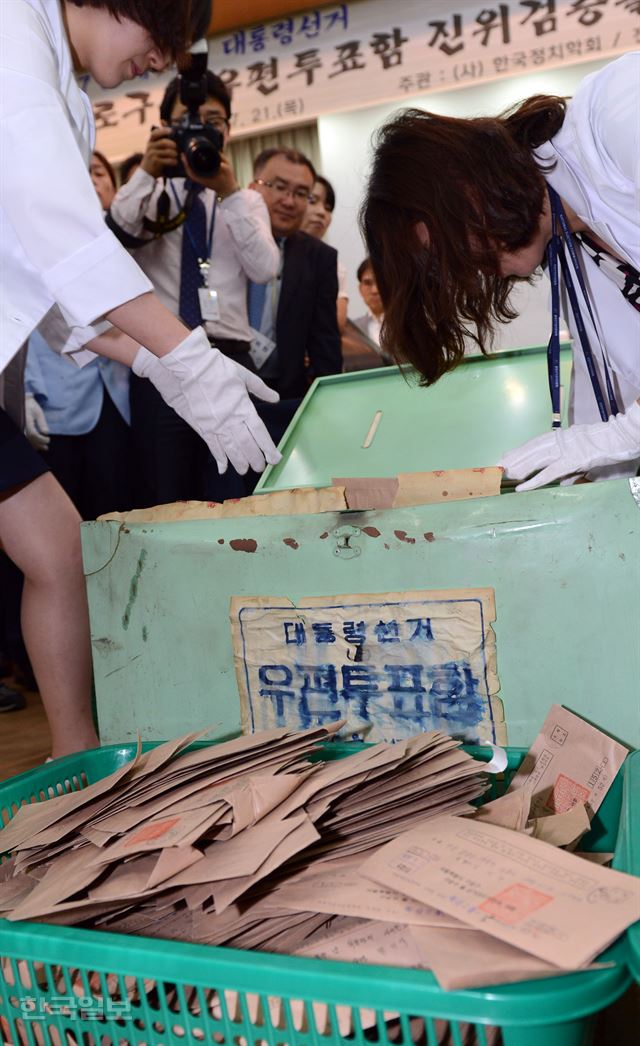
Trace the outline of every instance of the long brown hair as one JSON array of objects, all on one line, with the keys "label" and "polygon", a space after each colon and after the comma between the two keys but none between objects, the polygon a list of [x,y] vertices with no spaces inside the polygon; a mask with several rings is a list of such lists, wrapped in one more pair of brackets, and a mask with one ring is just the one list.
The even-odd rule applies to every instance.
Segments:
[{"label": "long brown hair", "polygon": [[[430,385],[460,362],[464,354],[465,340],[471,337],[485,354],[496,322],[512,320],[517,315],[507,300],[517,278],[498,276],[498,251],[514,251],[529,245],[538,229],[544,201],[545,185],[543,172],[531,151],[555,135],[562,125],[567,105],[562,98],[538,95],[496,118],[457,119],[415,109],[404,110],[378,132],[372,170],[359,218],[384,306],[382,346],[398,363],[410,363],[421,375],[421,384]],[[418,237],[417,223],[424,223],[425,243]]]}]

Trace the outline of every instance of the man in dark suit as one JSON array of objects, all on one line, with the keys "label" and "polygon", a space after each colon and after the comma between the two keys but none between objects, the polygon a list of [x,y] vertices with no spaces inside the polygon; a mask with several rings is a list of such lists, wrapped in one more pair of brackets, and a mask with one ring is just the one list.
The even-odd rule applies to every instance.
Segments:
[{"label": "man in dark suit", "polygon": [[317,377],[342,372],[341,341],[336,319],[337,282],[337,251],[317,239],[299,231],[317,176],[311,163],[302,153],[284,148],[263,150],[254,163],[254,179],[250,187],[261,193],[269,211],[273,234],[281,249],[281,264],[277,277],[268,285],[249,285],[249,322],[253,329],[252,358],[259,374],[265,382],[280,393],[281,403],[265,413],[276,415],[280,422],[274,429],[265,418],[273,438],[280,437],[312,380]]}]

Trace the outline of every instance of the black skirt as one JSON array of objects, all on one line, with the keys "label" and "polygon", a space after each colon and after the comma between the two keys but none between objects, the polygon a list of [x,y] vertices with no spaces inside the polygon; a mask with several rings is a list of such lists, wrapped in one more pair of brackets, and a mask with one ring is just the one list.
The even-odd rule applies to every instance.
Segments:
[{"label": "black skirt", "polygon": [[24,435],[4,411],[0,407],[0,494],[10,489],[30,482],[50,470],[43,459],[30,444]]}]

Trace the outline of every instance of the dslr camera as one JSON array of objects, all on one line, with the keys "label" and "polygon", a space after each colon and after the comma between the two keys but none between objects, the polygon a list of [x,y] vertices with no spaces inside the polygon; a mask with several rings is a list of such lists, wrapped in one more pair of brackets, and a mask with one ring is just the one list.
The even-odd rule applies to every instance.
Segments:
[{"label": "dslr camera", "polygon": [[[203,177],[214,177],[219,170],[224,142],[223,133],[201,122],[199,114],[200,106],[207,101],[207,83],[206,76],[208,53],[192,53],[189,68],[180,75],[180,99],[187,111],[171,129],[170,136],[176,143],[180,157],[184,153],[193,172]],[[167,178],[186,177],[186,171],[180,158],[177,164],[165,167],[164,174]]]}]

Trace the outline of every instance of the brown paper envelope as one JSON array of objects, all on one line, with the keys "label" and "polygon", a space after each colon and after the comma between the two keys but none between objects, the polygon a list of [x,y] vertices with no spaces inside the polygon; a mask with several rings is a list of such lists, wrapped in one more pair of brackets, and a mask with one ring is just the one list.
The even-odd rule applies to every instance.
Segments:
[{"label": "brown paper envelope", "polygon": [[167,776],[146,793],[133,797],[125,795],[122,801],[113,805],[110,811],[96,819],[90,826],[102,831],[110,831],[113,835],[124,831],[180,802],[185,802],[184,809],[190,809],[200,805],[204,805],[234,788],[244,775],[243,768],[230,775],[227,770],[212,772],[204,768],[199,772],[191,772],[185,775],[187,783],[176,783],[172,778]]},{"label": "brown paper envelope", "polygon": [[378,886],[358,874],[357,870],[336,869],[327,871],[280,889],[277,893],[278,903],[283,907],[298,911],[310,911],[344,915],[363,919],[426,926],[453,926],[467,930],[465,925],[428,905],[421,904],[388,888]]},{"label": "brown paper envelope", "polygon": [[48,870],[42,880],[38,882],[27,898],[5,917],[14,920],[36,918],[44,914],[51,908],[89,886],[100,875],[100,869],[90,865],[91,858],[100,851],[88,843],[81,848],[58,857]]},{"label": "brown paper envelope", "polygon": [[51,829],[52,842],[57,842],[59,837],[55,830],[55,824],[69,813],[114,789],[118,783],[130,775],[140,758],[141,745],[139,741],[137,751],[131,761],[109,775],[78,791],[53,798],[45,801],[21,806],[11,821],[0,831],[0,853],[9,852],[25,844],[36,835],[42,835],[46,829]]},{"label": "brown paper envelope", "polygon": [[78,835],[83,839],[87,840],[97,847],[105,847],[113,837],[113,833],[109,832],[101,831],[95,828],[85,825],[78,828]]},{"label": "brown paper envelope", "polygon": [[[78,805],[52,828],[46,830],[33,837],[28,843],[32,846],[39,846],[65,835],[71,834],[80,827],[86,827],[85,836],[98,845],[104,845],[105,839],[98,836],[92,836],[92,828],[99,827],[100,819],[105,818],[105,812],[119,806],[118,793],[127,795],[130,787],[128,782],[123,788],[117,788],[105,798],[95,800],[89,804]],[[207,730],[189,734],[142,755],[132,777],[137,773],[138,778],[149,778],[162,767],[173,754],[186,746]],[[90,818],[94,820],[98,819],[98,825],[85,823]],[[135,815],[131,818],[131,810],[127,811],[133,824],[137,823]],[[150,787],[147,783],[136,787]]]},{"label": "brown paper envelope", "polygon": [[88,921],[92,922],[109,914],[114,909],[114,902],[94,902],[89,900],[81,901],[67,901],[51,908],[41,917],[35,920],[51,925],[70,926],[83,925]]},{"label": "brown paper envelope", "polygon": [[357,788],[353,793],[337,797],[333,804],[333,816],[338,815],[343,816],[351,812],[356,816],[363,810],[393,808],[396,803],[409,802],[414,798],[446,794],[449,789],[458,788],[471,789],[479,785],[486,788],[488,779],[463,767],[454,769],[450,772],[446,771],[434,778],[416,777],[405,781],[400,774],[394,780],[394,788],[386,789],[383,782],[380,790],[367,790],[366,796],[361,788]]},{"label": "brown paper envelope", "polygon": [[23,873],[0,883],[0,912],[6,912],[14,910],[21,902],[27,898],[38,881],[25,873]]},{"label": "brown paper envelope", "polygon": [[[231,761],[231,759],[249,757],[261,749],[266,750],[269,755],[279,748],[281,752],[288,749],[310,748],[329,738],[333,732],[328,726],[297,732],[284,728],[275,728],[250,735],[242,735],[227,742],[182,755],[174,761],[172,768],[174,772],[184,769],[192,769],[202,763]],[[338,724],[331,724],[332,728]]]},{"label": "brown paper envelope", "polygon": [[307,957],[314,957],[347,962],[419,968],[427,968],[421,951],[415,944],[407,926],[395,923],[381,923],[373,921],[363,921],[359,927],[339,932],[316,943],[311,942],[297,950],[296,954]]},{"label": "brown paper envelope", "polygon": [[171,847],[163,849],[145,885],[145,890],[155,887],[202,860],[204,855],[198,850],[190,845],[183,845],[179,847]]},{"label": "brown paper envelope", "polygon": [[208,825],[215,822],[220,817],[220,810],[217,808],[212,811],[208,809],[191,811],[147,822],[137,827],[109,846],[97,849],[97,853],[91,862],[95,867],[113,863],[139,853],[159,850],[166,847],[173,847],[190,843],[193,837],[198,838],[205,830]]},{"label": "brown paper envelope", "polygon": [[239,933],[230,935],[227,940],[228,946],[252,950],[265,950],[290,954],[305,941],[312,932],[326,922],[326,916],[315,913],[295,913],[289,912],[282,916],[278,916],[263,920],[252,927],[248,927]]},{"label": "brown paper envelope", "polygon": [[475,821],[447,816],[433,819],[389,843],[362,864],[362,874],[424,903],[429,903],[464,922],[548,962],[571,970],[586,965],[639,917],[640,909],[640,879],[586,862],[565,851],[519,833]]},{"label": "brown paper envelope", "polygon": [[473,809],[468,803],[461,803],[454,799],[432,813],[431,819],[422,813],[419,818],[409,815],[399,822],[393,824],[392,829],[387,825],[376,825],[364,833],[360,831],[344,837],[324,838],[309,851],[309,858],[320,858],[327,861],[334,857],[342,858],[378,849],[392,839],[410,830],[415,830],[416,825],[428,824],[430,820],[441,818],[444,814],[461,816],[471,813]]},{"label": "brown paper envelope", "polygon": [[323,826],[329,833],[338,829],[343,833],[352,833],[358,830],[377,830],[381,823],[393,824],[402,820],[409,815],[415,822],[423,816],[432,816],[434,811],[442,807],[452,799],[469,800],[481,794],[486,786],[482,783],[469,779],[433,791],[409,796],[404,800],[378,806],[372,806],[367,810],[356,810],[352,816],[344,807],[323,821]]},{"label": "brown paper envelope", "polygon": [[[375,794],[377,790],[377,782],[395,769],[405,760],[417,758],[421,750],[429,746],[440,748],[442,735],[438,735],[434,732],[396,745],[380,744],[368,749],[361,750],[346,760],[341,760],[336,764],[323,766],[316,776],[310,777],[301,794],[311,817],[315,820],[322,815],[342,792],[351,788],[357,788],[358,792],[349,796],[350,805],[357,804],[360,793]],[[296,794],[294,798],[297,806],[301,797]],[[450,739],[446,739],[449,746],[456,745]]]},{"label": "brown paper envelope", "polygon": [[523,831],[528,820],[531,798],[530,793],[523,789],[518,789],[480,806],[474,816],[479,821],[492,824],[516,831]]},{"label": "brown paper envelope", "polygon": [[441,987],[448,990],[488,986],[553,976],[558,976],[562,971],[557,966],[534,957],[481,931],[473,930],[445,929],[412,924],[410,932],[422,955],[424,963],[431,969]]},{"label": "brown paper envelope", "polygon": [[148,889],[147,884],[157,863],[157,854],[142,854],[127,862],[115,865],[102,880],[88,891],[89,898],[94,901],[116,901],[133,900],[143,896]]},{"label": "brown paper envelope", "polygon": [[412,782],[429,779],[430,786],[441,780],[446,780],[467,774],[482,773],[483,765],[458,749],[438,755],[404,770],[397,774],[390,774],[388,778],[382,781],[378,779],[371,784],[359,790],[359,796],[366,797],[370,792],[380,796],[398,787],[398,781],[402,782],[403,787]]},{"label": "brown paper envelope", "polygon": [[280,820],[276,813],[272,813],[252,828],[224,842],[216,842],[206,845],[204,859],[192,868],[180,873],[165,884],[171,887],[211,883],[215,895],[214,884],[222,880],[251,875],[257,871],[281,841],[308,818],[303,812],[284,821]]},{"label": "brown paper envelope", "polygon": [[[216,910],[221,912],[230,904],[266,876],[271,874],[293,856],[313,843],[320,836],[306,815],[299,815],[298,822],[292,831],[282,838],[256,872],[246,877],[235,877],[226,882],[220,882],[214,889],[214,894]],[[290,821],[297,820],[294,814]]]},{"label": "brown paper envelope", "polygon": [[[309,914],[299,922],[290,923],[291,912],[287,917],[270,920],[263,928],[269,933],[264,939],[258,940],[254,946],[257,950],[289,955],[294,954],[298,948],[305,945],[312,937],[315,931],[326,925],[327,917],[322,914]],[[228,944],[232,947],[245,947],[244,936],[239,938],[232,938]]]},{"label": "brown paper envelope", "polygon": [[590,830],[590,819],[588,811],[584,804],[580,803],[564,813],[534,819],[531,823],[533,837],[558,847],[572,847]]},{"label": "brown paper envelope", "polygon": [[185,734],[178,738],[172,739],[149,750],[142,756],[129,781],[134,782],[161,769],[179,753],[195,741],[201,738],[213,729],[214,725],[209,725],[203,729]]},{"label": "brown paper envelope", "polygon": [[348,803],[341,803],[334,812],[324,819],[322,823],[332,832],[338,826],[346,828],[364,822],[365,826],[371,824],[373,814],[376,822],[403,818],[408,814],[416,814],[421,810],[430,810],[453,797],[458,796],[476,795],[485,789],[485,782],[472,777],[444,781],[435,789],[421,789],[414,793],[409,791],[403,799],[396,796],[379,803],[370,802],[367,806],[357,805],[354,811]]},{"label": "brown paper envelope", "polygon": [[531,817],[540,817],[552,813],[564,813],[578,803],[585,803],[593,814],[597,810],[628,753],[626,748],[561,705],[552,705],[540,733],[510,783],[509,792],[524,787],[532,794]]}]

